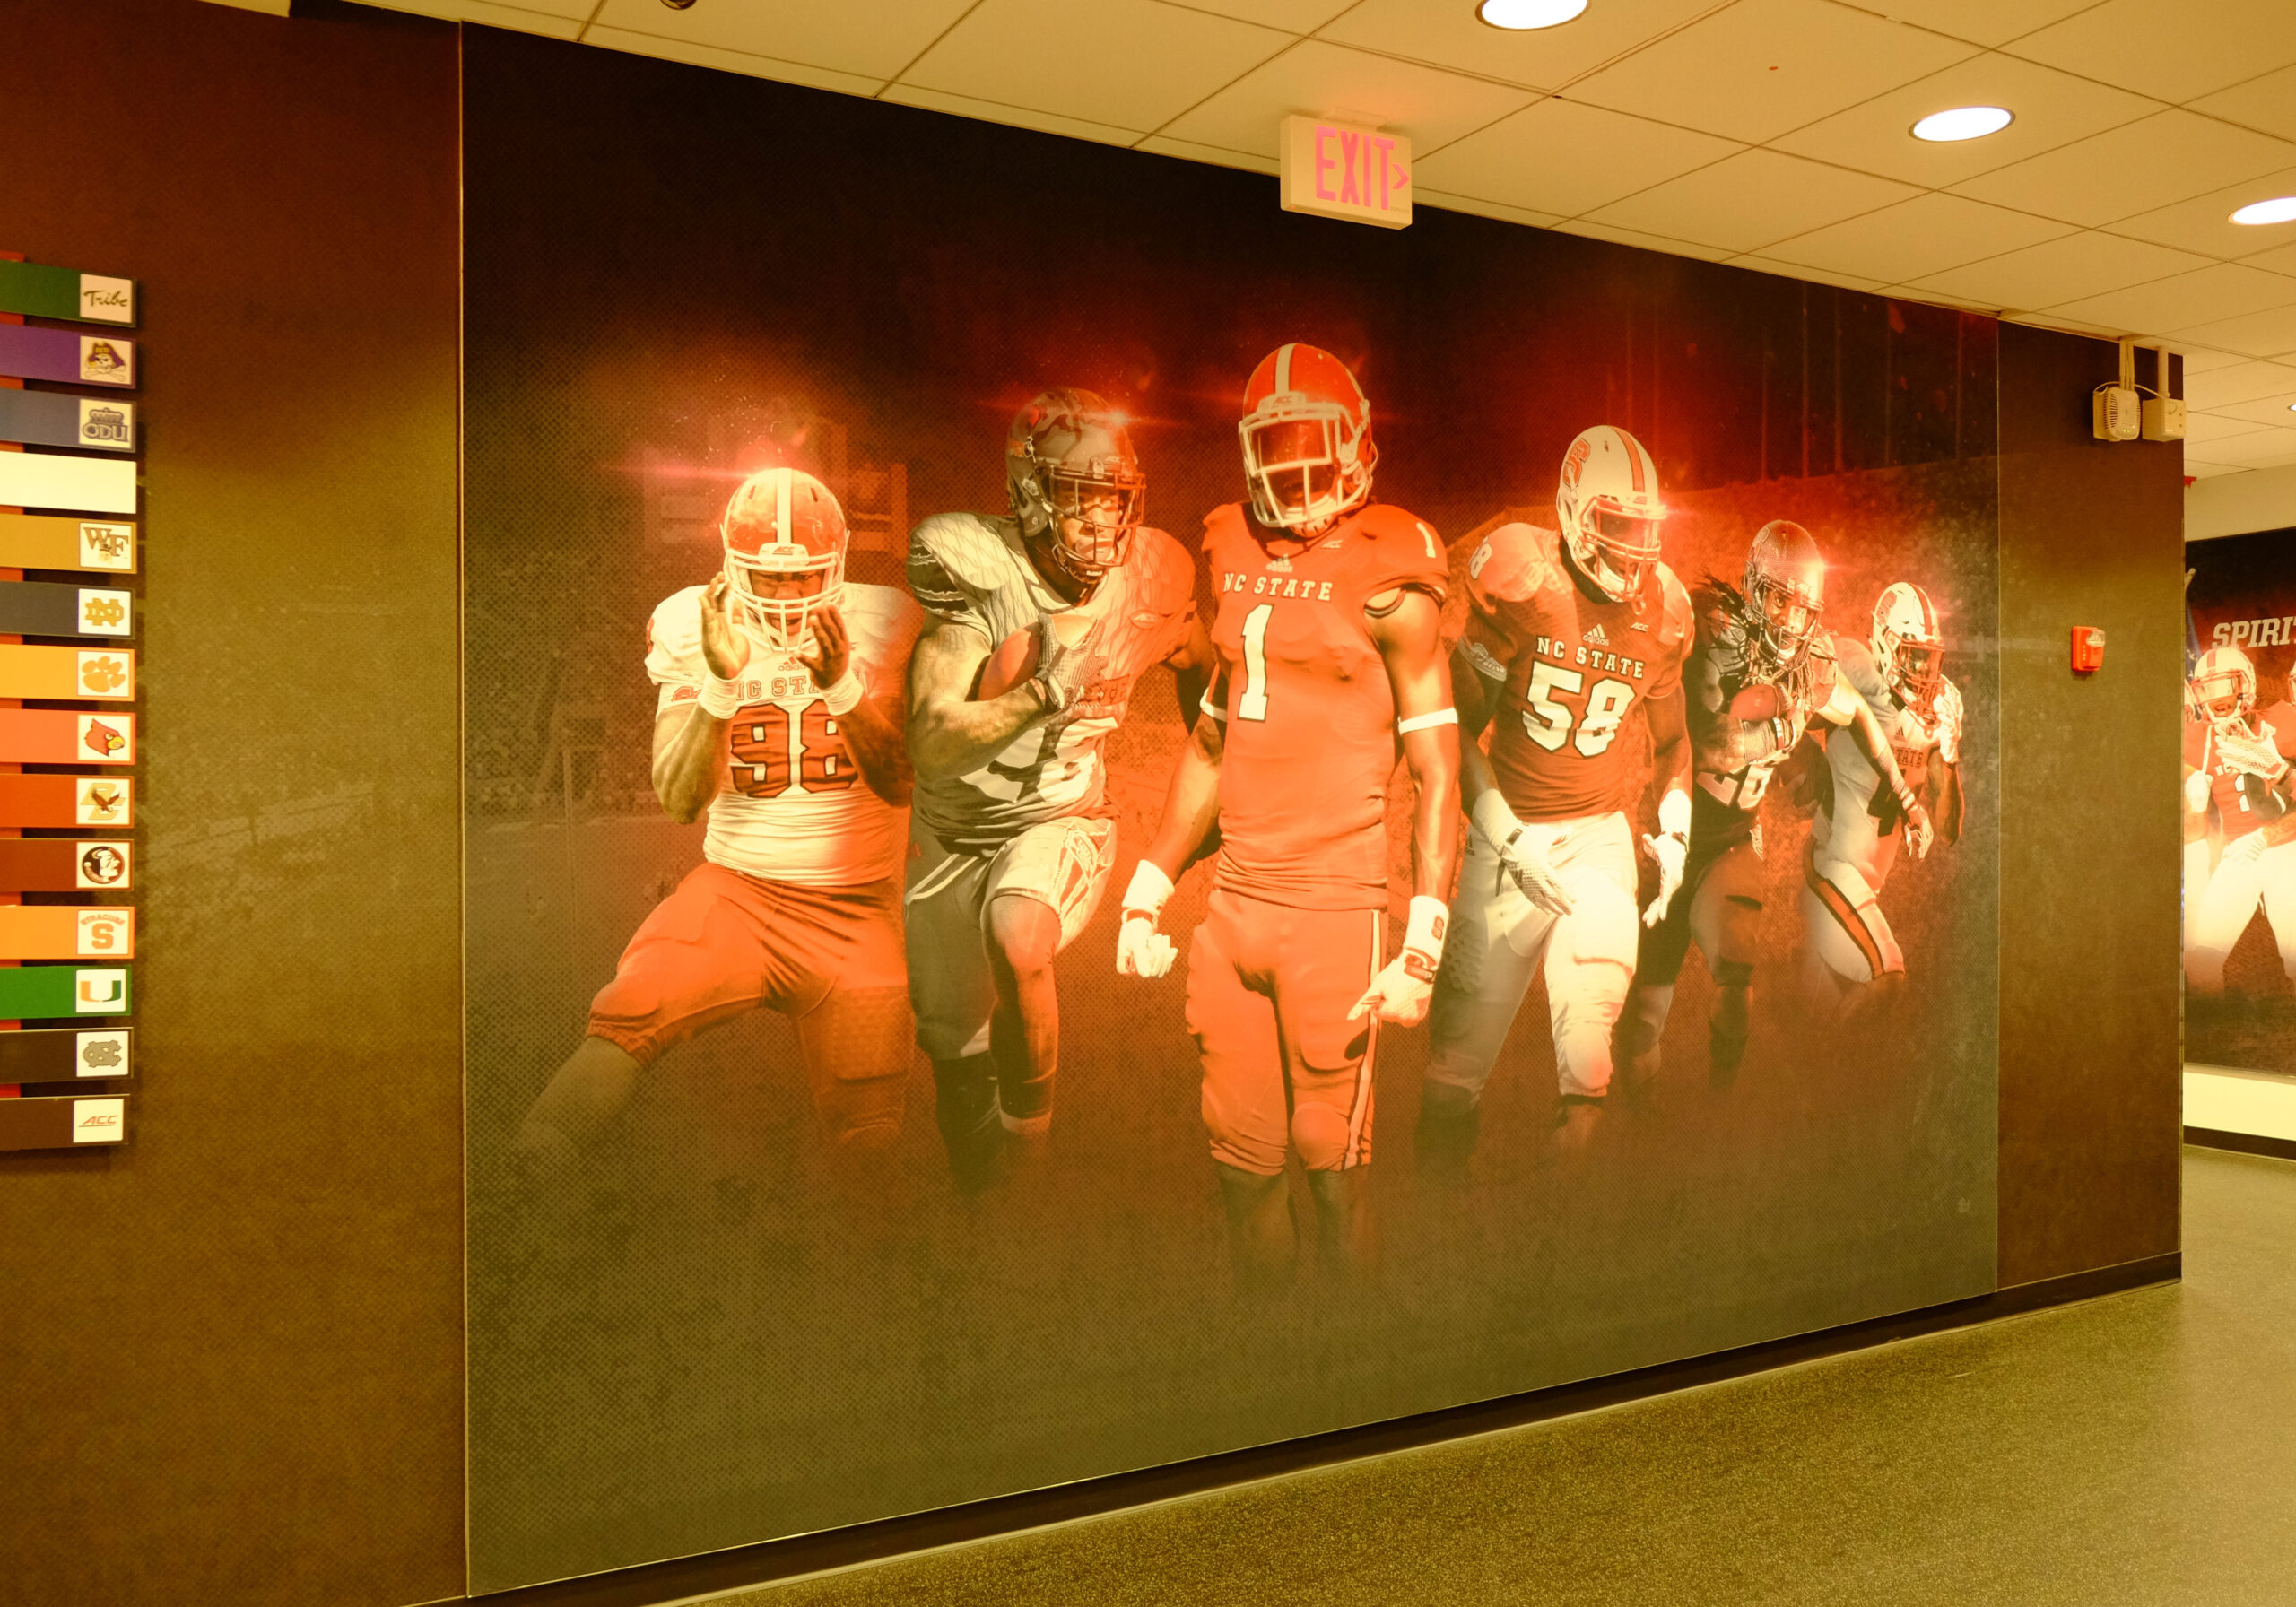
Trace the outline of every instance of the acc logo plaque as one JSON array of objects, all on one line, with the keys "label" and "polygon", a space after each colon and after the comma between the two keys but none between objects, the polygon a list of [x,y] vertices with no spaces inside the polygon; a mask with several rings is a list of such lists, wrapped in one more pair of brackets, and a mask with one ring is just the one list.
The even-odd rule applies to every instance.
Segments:
[{"label": "acc logo plaque", "polygon": [[77,912],[75,951],[78,957],[126,957],[133,951],[133,910],[124,909],[84,909]]},{"label": "acc logo plaque", "polygon": [[79,1099],[73,1101],[73,1142],[117,1142],[123,1137],[125,1099],[118,1098],[103,1099]]},{"label": "acc logo plaque", "polygon": [[80,400],[78,438],[81,445],[111,450],[129,450],[134,445],[134,404],[123,402],[117,403],[91,399]]},{"label": "acc logo plaque", "polygon": [[74,1012],[84,1014],[119,1014],[126,999],[127,972],[123,969],[83,969],[75,972]]},{"label": "acc logo plaque", "polygon": [[104,841],[76,843],[75,875],[78,888],[104,890],[121,889],[131,885],[131,844]]},{"label": "acc logo plaque", "polygon": [[126,637],[133,632],[133,594],[126,591],[80,587],[78,594],[78,626],[83,634]]},{"label": "acc logo plaque", "polygon": [[79,373],[82,383],[133,386],[133,343],[126,341],[83,336],[79,339]]},{"label": "acc logo plaque", "polygon": [[133,726],[129,720],[94,715],[82,715],[77,717],[75,752],[100,761],[124,764],[134,763]]},{"label": "acc logo plaque", "polygon": [[81,521],[78,526],[80,559],[83,568],[130,571],[135,569],[134,526],[128,524]]},{"label": "acc logo plaque", "polygon": [[128,1075],[130,1068],[129,1052],[130,1034],[125,1029],[85,1030],[76,1033],[76,1066],[79,1075],[85,1077],[117,1077]]},{"label": "acc logo plaque", "polygon": [[134,280],[83,274],[78,275],[79,316],[87,321],[133,325],[135,320]]},{"label": "acc logo plaque", "polygon": [[82,695],[105,699],[129,699],[135,696],[133,654],[104,650],[82,650],[75,655],[76,683]]},{"label": "acc logo plaque", "polygon": [[74,816],[76,824],[125,826],[132,824],[132,780],[84,776],[74,779]]}]

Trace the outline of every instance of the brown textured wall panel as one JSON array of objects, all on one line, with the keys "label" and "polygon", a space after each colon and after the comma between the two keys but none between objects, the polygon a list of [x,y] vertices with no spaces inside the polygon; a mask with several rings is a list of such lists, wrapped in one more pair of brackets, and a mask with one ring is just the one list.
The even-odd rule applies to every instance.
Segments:
[{"label": "brown textured wall panel", "polygon": [[146,456],[143,945],[136,1135],[118,1153],[0,1157],[0,1371],[9,1381],[0,1457],[9,1488],[36,1493],[0,1509],[0,1603],[389,1605],[458,1594],[463,1576],[457,575],[457,38],[449,26],[365,12],[289,21],[188,0],[0,0],[0,105],[8,109],[0,249],[142,281]]},{"label": "brown textured wall panel", "polygon": [[[2179,1245],[2180,834],[2177,811],[2183,650],[2181,452],[2174,444],[2097,442],[2089,435],[2088,391],[2116,374],[2116,349],[2101,342],[2007,325],[2002,331],[2003,462],[2001,489],[2003,734],[1999,1276],[2003,1287],[2167,1252]],[[2105,668],[2084,682],[2069,672],[2069,629],[2100,625],[2109,638]]]}]

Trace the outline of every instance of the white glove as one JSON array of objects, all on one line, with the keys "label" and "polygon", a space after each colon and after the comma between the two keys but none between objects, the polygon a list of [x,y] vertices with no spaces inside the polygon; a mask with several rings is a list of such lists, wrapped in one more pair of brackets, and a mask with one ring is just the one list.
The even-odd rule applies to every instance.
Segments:
[{"label": "white glove", "polygon": [[2221,864],[2252,864],[2260,857],[2266,846],[2264,830],[2260,827],[2230,841],[2224,846]]},{"label": "white glove", "polygon": [[1039,649],[1035,680],[1047,709],[1056,713],[1066,710],[1098,677],[1100,656],[1093,649],[1099,635],[1100,619],[1072,610],[1039,616]]},{"label": "white glove", "polygon": [[1416,1026],[1426,1018],[1443,949],[1448,914],[1442,900],[1422,895],[1413,898],[1403,951],[1374,977],[1370,986],[1349,1013],[1349,1021],[1358,1020],[1375,1012],[1379,1021],[1406,1027]]},{"label": "white glove", "polygon": [[2235,732],[2219,734],[2216,746],[2224,761],[2236,770],[2275,783],[2286,773],[2290,762],[2279,754],[2270,724],[2265,724],[2257,736]]},{"label": "white glove", "polygon": [[1495,849],[1501,873],[1513,881],[1535,907],[1559,916],[1570,915],[1575,906],[1551,864],[1550,850],[1560,831],[1550,823],[1520,821],[1495,786],[1485,790],[1477,800],[1471,815],[1476,829]]},{"label": "white glove", "polygon": [[1948,765],[1957,765],[1965,717],[1962,698],[1951,681],[1942,681],[1932,708],[1931,721],[1937,739],[1939,760]]},{"label": "white glove", "polygon": [[1659,883],[1651,901],[1642,913],[1644,926],[1656,927],[1664,918],[1681,887],[1684,874],[1691,811],[1687,794],[1671,788],[1662,798],[1658,811],[1660,831],[1657,836],[1643,836],[1642,845],[1659,867]]},{"label": "white glove", "polygon": [[1167,976],[1176,960],[1177,949],[1171,939],[1157,930],[1157,920],[1175,885],[1150,859],[1141,859],[1124,897],[1117,951],[1118,974],[1152,979]]},{"label": "white glove", "polygon": [[2208,776],[2205,772],[2196,770],[2187,776],[2185,782],[2185,796],[2188,812],[2195,813],[2204,813],[2210,805],[2212,789]]},{"label": "white glove", "polygon": [[1934,840],[1934,826],[1924,806],[1909,789],[1900,787],[1897,796],[1898,804],[1905,819],[1908,843],[1918,860],[1925,858]]}]

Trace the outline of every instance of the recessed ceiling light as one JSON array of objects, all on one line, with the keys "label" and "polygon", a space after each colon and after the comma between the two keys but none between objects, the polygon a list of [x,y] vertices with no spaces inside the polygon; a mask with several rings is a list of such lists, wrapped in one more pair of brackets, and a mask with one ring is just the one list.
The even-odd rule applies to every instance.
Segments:
[{"label": "recessed ceiling light", "polygon": [[1944,110],[1924,117],[1912,126],[1911,132],[1918,139],[1936,143],[1957,142],[1986,136],[2003,129],[2013,120],[2013,115],[2005,109],[1988,106],[1972,106]]},{"label": "recessed ceiling light", "polygon": [[1572,20],[1586,11],[1588,0],[1481,0],[1477,12],[1478,19],[1490,25],[1509,30],[1530,30],[1554,27]]},{"label": "recessed ceiling light", "polygon": [[2279,223],[2296,220],[2296,196],[2283,196],[2255,203],[2240,207],[2230,215],[2232,222],[2244,225],[2261,225]]}]

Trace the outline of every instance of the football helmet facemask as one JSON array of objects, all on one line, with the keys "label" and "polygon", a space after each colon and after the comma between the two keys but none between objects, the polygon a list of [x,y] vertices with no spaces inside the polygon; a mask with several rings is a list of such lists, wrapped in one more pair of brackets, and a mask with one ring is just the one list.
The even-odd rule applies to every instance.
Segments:
[{"label": "football helmet facemask", "polygon": [[2239,648],[2222,645],[2209,649],[2196,663],[2188,684],[2191,699],[2198,713],[2220,731],[2243,725],[2255,701],[2256,676],[2252,662]]},{"label": "football helmet facemask", "polygon": [[1660,559],[1660,525],[1668,513],[1660,499],[1655,461],[1631,433],[1614,426],[1598,425],[1581,432],[1570,445],[1561,472],[1555,502],[1561,532],[1577,569],[1596,590],[1615,602],[1636,595],[1648,569]]},{"label": "football helmet facemask", "polygon": [[1793,521],[1775,520],[1763,526],[1752,540],[1744,574],[1743,589],[1748,607],[1750,629],[1764,648],[1782,665],[1796,663],[1814,635],[1823,607],[1825,563],[1808,531]]},{"label": "football helmet facemask", "polygon": [[1936,612],[1925,589],[1912,583],[1898,582],[1886,588],[1874,605],[1870,642],[1876,665],[1887,684],[1907,707],[1925,710],[1931,707],[1942,684],[1944,641]]},{"label": "football helmet facemask", "polygon": [[1040,394],[1015,414],[1007,433],[1006,456],[1008,500],[1024,538],[1071,578],[1090,585],[1123,562],[1144,516],[1145,479],[1122,414],[1094,392],[1061,387]]},{"label": "football helmet facemask", "polygon": [[1248,380],[1239,431],[1253,516],[1265,527],[1286,531],[1314,530],[1344,516],[1369,499],[1378,453],[1371,439],[1370,403],[1349,369],[1336,356],[1314,346],[1289,342],[1262,360]]},{"label": "football helmet facemask", "polygon": [[820,481],[799,470],[777,466],[752,473],[735,490],[721,521],[725,573],[729,584],[735,622],[758,645],[772,652],[795,648],[804,643],[813,615],[841,596],[848,539],[844,516],[835,498]]}]

